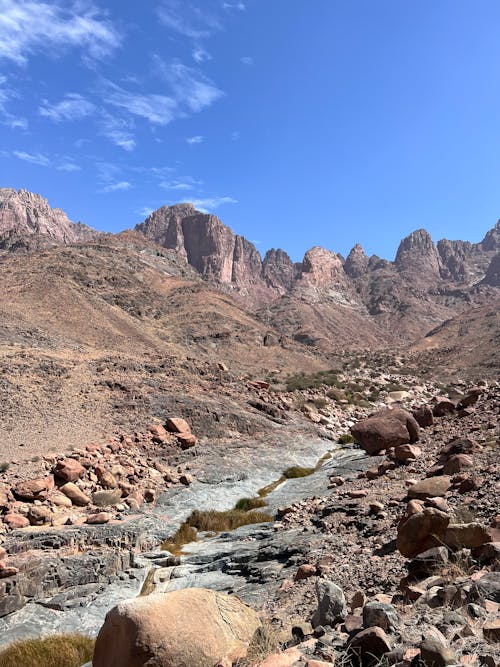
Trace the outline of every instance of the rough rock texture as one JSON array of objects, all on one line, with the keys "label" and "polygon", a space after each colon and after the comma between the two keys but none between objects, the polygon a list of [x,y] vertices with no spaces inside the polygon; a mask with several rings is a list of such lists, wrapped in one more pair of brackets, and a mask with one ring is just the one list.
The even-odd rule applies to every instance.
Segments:
[{"label": "rough rock texture", "polygon": [[260,624],[257,614],[237,599],[211,590],[190,588],[178,591],[139,598],[121,603],[109,612],[97,639],[92,667],[210,667],[223,661],[229,661],[244,657],[251,639]]},{"label": "rough rock texture", "polygon": [[70,221],[64,212],[60,209],[50,207],[46,199],[36,194],[23,190],[18,190],[7,188],[0,188],[0,237],[6,237],[13,234],[19,235],[28,234],[43,235],[63,244],[85,242],[97,237],[100,233],[80,223],[74,223]]},{"label": "rough rock texture", "polygon": [[401,241],[396,255],[395,262],[396,268],[400,271],[410,275],[412,279],[418,283],[425,282],[434,282],[440,277],[440,266],[439,255],[430,235],[426,230],[421,229],[412,233]]}]

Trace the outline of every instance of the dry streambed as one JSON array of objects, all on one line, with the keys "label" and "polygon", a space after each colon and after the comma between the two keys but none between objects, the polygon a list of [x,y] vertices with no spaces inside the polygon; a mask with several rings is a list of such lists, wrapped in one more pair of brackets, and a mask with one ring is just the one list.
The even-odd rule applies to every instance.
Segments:
[{"label": "dry streambed", "polygon": [[[70,530],[17,532],[42,552],[52,542],[57,545],[64,536],[82,550],[81,558],[72,559],[70,571],[65,570],[66,586],[57,594],[41,600],[35,597],[21,609],[0,619],[0,645],[14,640],[54,633],[79,631],[92,636],[97,633],[108,610],[119,601],[145,592],[174,590],[195,585],[236,592],[245,600],[260,606],[266,595],[274,590],[307,547],[307,535],[300,536],[297,531],[276,531],[272,522],[249,525],[214,535],[198,534],[197,540],[182,547],[184,555],[176,557],[161,549],[162,545],[194,511],[214,510],[224,512],[233,508],[240,499],[256,497],[259,490],[268,487],[263,511],[275,517],[280,507],[288,506],[304,498],[325,493],[330,475],[356,473],[360,466],[366,466],[366,457],[358,449],[335,446],[331,458],[322,459],[332,447],[332,441],[295,434],[266,443],[235,443],[223,452],[206,453],[194,482],[188,488],[171,488],[159,500],[153,511],[138,515],[119,525],[95,526]],[[93,544],[96,552],[100,543],[110,545],[116,572],[107,576],[99,556],[93,557]],[[284,469],[295,466],[315,468],[320,460],[322,464],[310,476],[281,480]],[[51,564],[43,570],[43,576],[57,578],[65,565],[54,550]],[[155,550],[137,555],[136,544],[156,546]],[[92,571],[103,572],[97,583],[83,573]]]}]

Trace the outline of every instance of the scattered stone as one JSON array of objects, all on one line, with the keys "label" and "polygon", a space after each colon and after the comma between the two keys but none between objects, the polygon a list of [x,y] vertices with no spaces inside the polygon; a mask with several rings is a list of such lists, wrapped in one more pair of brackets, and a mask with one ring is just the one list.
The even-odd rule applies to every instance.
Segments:
[{"label": "scattered stone", "polygon": [[449,547],[453,549],[470,548],[478,547],[491,541],[492,537],[490,528],[478,523],[473,522],[465,524],[449,524],[443,538],[443,542]]},{"label": "scattered stone", "polygon": [[425,508],[424,511],[413,515],[408,518],[398,527],[397,542],[397,548],[404,557],[412,558],[440,544],[450,520],[449,515],[432,508]]},{"label": "scattered stone", "polygon": [[47,507],[39,506],[33,506],[29,509],[27,517],[31,525],[35,526],[39,526],[51,523],[52,513]]},{"label": "scattered stone", "polygon": [[317,570],[315,565],[309,564],[302,564],[298,569],[295,575],[295,581],[300,581],[307,578],[317,575]]},{"label": "scattered stone", "polygon": [[422,427],[427,427],[433,425],[434,421],[432,411],[429,407],[425,406],[420,406],[413,411],[413,416],[421,428]]},{"label": "scattered stone", "polygon": [[185,450],[191,448],[195,446],[197,442],[197,438],[191,433],[180,433],[176,434],[176,438],[181,448],[181,449]]},{"label": "scattered stone", "polygon": [[420,447],[413,445],[408,444],[397,446],[394,450],[394,457],[398,462],[405,463],[416,460],[422,455],[422,451]]},{"label": "scattered stone", "polygon": [[184,419],[180,418],[168,418],[166,424],[166,429],[171,432],[176,433],[192,433],[189,424]]},{"label": "scattered stone", "polygon": [[66,482],[75,482],[83,476],[85,472],[85,468],[76,460],[71,458],[67,458],[57,463],[54,469],[54,476]]},{"label": "scattered stone", "polygon": [[454,475],[463,471],[468,468],[473,466],[473,460],[469,455],[465,454],[456,454],[451,456],[445,464],[443,470],[444,475]]},{"label": "scattered stone", "polygon": [[433,415],[436,417],[442,417],[455,411],[455,404],[451,400],[444,398],[437,398],[435,404],[433,408]]},{"label": "scattered stone", "polygon": [[412,499],[425,499],[431,497],[443,497],[451,487],[451,478],[447,476],[442,477],[432,477],[421,480],[408,489],[408,497]]},{"label": "scattered stone", "polygon": [[325,579],[318,579],[316,582],[316,590],[318,602],[318,606],[316,612],[314,613],[311,621],[313,628],[326,625],[333,626],[346,618],[347,614],[347,609],[345,597],[341,588],[332,582]]},{"label": "scattered stone", "polygon": [[29,481],[21,482],[16,485],[13,490],[15,497],[21,500],[32,501],[39,499],[45,499],[49,491],[54,488],[54,479],[51,475],[46,477],[34,479]]},{"label": "scattered stone", "polygon": [[420,645],[420,658],[427,667],[445,667],[448,665],[455,665],[457,662],[457,657],[454,651],[444,643],[434,638],[425,638]]},{"label": "scattered stone", "polygon": [[64,485],[60,487],[60,491],[70,499],[74,505],[83,507],[90,503],[91,499],[72,482],[69,482]]},{"label": "scattered stone", "polygon": [[394,447],[410,442],[410,436],[407,428],[402,422],[395,418],[383,418],[371,417],[360,421],[351,428],[351,432],[356,442],[369,454],[376,454],[389,447]]},{"label": "scattered stone", "polygon": [[351,641],[349,645],[350,651],[360,658],[363,665],[368,665],[377,663],[380,658],[391,650],[391,645],[387,636],[382,628],[378,627],[370,627],[356,634]]},{"label": "scattered stone", "polygon": [[3,518],[4,523],[10,528],[14,530],[24,528],[30,525],[29,520],[25,517],[19,514],[13,513],[7,513]]},{"label": "scattered stone", "polygon": [[112,515],[107,512],[101,512],[89,515],[86,520],[86,523],[92,525],[99,525],[108,523],[112,519]]},{"label": "scattered stone", "polygon": [[380,602],[368,602],[363,608],[363,624],[365,628],[375,627],[374,626],[382,628],[385,631],[391,631],[396,629],[399,625],[399,619],[398,614],[393,605]]},{"label": "scattered stone", "polygon": [[482,631],[483,629],[483,634],[486,639],[491,642],[500,642],[500,618],[495,620],[486,622],[483,626]]}]

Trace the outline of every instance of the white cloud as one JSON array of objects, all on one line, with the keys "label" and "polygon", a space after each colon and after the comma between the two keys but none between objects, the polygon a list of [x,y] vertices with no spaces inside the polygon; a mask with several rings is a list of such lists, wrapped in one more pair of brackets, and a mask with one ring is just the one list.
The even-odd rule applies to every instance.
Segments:
[{"label": "white cloud", "polygon": [[231,197],[211,197],[207,198],[194,199],[190,201],[199,211],[207,213],[225,204],[235,204],[239,202]]},{"label": "white cloud", "polygon": [[229,10],[234,10],[245,11],[246,7],[246,5],[242,2],[224,2],[223,5],[222,5],[224,9]]},{"label": "white cloud", "polygon": [[191,190],[195,187],[203,184],[203,182],[195,179],[191,177],[185,177],[173,180],[166,181],[168,180],[161,181],[159,185],[164,189],[169,190]]},{"label": "white cloud", "polygon": [[124,191],[129,189],[133,186],[127,181],[122,181],[118,182],[109,184],[103,188],[102,188],[101,192],[106,193],[110,193],[120,191]]},{"label": "white cloud", "polygon": [[36,165],[43,166],[47,167],[51,165],[50,159],[46,156],[42,154],[38,153],[33,154],[22,151],[13,151],[14,156],[19,159]]},{"label": "white cloud", "polygon": [[131,114],[144,118],[153,124],[161,125],[165,125],[171,122],[177,115],[177,104],[176,100],[165,95],[156,94],[134,93],[125,90],[116,85],[109,82],[109,91],[106,96],[106,102],[114,106],[125,110]]},{"label": "white cloud", "polygon": [[237,141],[240,139],[240,135],[241,136],[239,131],[233,131],[231,134],[231,140],[233,141]]},{"label": "white cloud", "polygon": [[187,107],[190,112],[198,112],[209,106],[222,96],[223,92],[207,77],[204,74],[177,61],[167,64],[163,63],[158,57],[155,60],[161,72],[170,85],[173,92],[173,96],[179,107]]},{"label": "white cloud", "polygon": [[245,56],[240,58],[241,63],[245,65],[250,66],[254,64],[254,61],[252,57],[248,56]]},{"label": "white cloud", "polygon": [[81,170],[81,167],[77,164],[73,162],[69,161],[65,161],[56,167],[57,170],[67,172],[69,173],[79,171]]},{"label": "white cloud", "polygon": [[7,110],[7,103],[12,99],[19,96],[11,89],[7,85],[7,77],[0,75],[0,114],[2,124],[9,126],[12,129],[27,129],[28,125],[28,121],[22,117],[17,117]]},{"label": "white cloud", "polygon": [[198,135],[186,138],[186,142],[190,145],[194,145],[203,143],[204,139],[205,138],[201,135]]},{"label": "white cloud", "polygon": [[100,59],[119,46],[121,38],[115,27],[92,3],[81,0],[70,2],[30,0],[0,0],[0,58],[8,59],[19,65],[25,65],[30,55],[38,52],[53,56],[70,47],[81,49],[87,57]]},{"label": "white cloud", "polygon": [[197,40],[207,38],[215,31],[220,29],[221,25],[214,11],[207,9],[207,0],[203,0],[203,9],[199,6],[191,2],[186,2],[186,0],[164,0],[156,11],[161,22],[164,26],[181,35],[190,39]]},{"label": "white cloud", "polygon": [[211,54],[202,47],[198,45],[192,52],[192,56],[194,60],[198,63],[201,63],[205,61],[211,60],[212,58]]},{"label": "white cloud", "polygon": [[153,213],[155,209],[147,207],[143,207],[143,208],[138,210],[137,213],[139,215],[142,217],[146,218],[148,217]]},{"label": "white cloud", "polygon": [[70,121],[79,120],[91,114],[95,111],[95,105],[84,98],[81,94],[69,93],[60,102],[51,105],[47,100],[43,100],[42,104],[39,108],[39,114],[56,122],[65,121]]},{"label": "white cloud", "polygon": [[136,144],[132,130],[132,126],[131,122],[119,117],[114,116],[103,110],[100,120],[100,133],[116,145],[127,151],[131,151],[135,149]]}]

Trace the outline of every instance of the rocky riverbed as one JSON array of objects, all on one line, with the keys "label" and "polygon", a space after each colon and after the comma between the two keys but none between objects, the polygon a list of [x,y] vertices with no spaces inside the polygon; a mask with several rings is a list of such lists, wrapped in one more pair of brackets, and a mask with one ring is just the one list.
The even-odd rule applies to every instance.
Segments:
[{"label": "rocky riverbed", "polygon": [[272,437],[268,443],[234,441],[222,450],[208,451],[191,465],[196,472],[194,481],[188,486],[175,486],[161,495],[155,506],[145,511],[123,513],[121,521],[100,525],[30,528],[10,533],[5,544],[7,552],[21,562],[25,559],[24,576],[13,586],[6,586],[2,598],[4,615],[0,620],[0,645],[16,639],[77,630],[93,636],[97,633],[108,610],[120,600],[138,595],[145,589],[144,582],[148,580],[148,592],[178,589],[194,585],[235,592],[247,601],[262,607],[266,595],[274,592],[286,577],[287,569],[296,565],[298,554],[307,550],[307,536],[295,530],[279,531],[274,522],[243,527],[229,533],[204,538],[185,546],[185,555],[175,559],[160,546],[194,510],[229,510],[242,497],[255,496],[259,489],[279,480],[285,468],[290,466],[319,467],[311,476],[283,481],[265,499],[272,515],[279,515],[279,509],[327,490],[329,477],[336,473],[355,476],[360,468],[367,467],[369,458],[357,448],[335,444],[330,440],[301,433],[291,433]]}]

